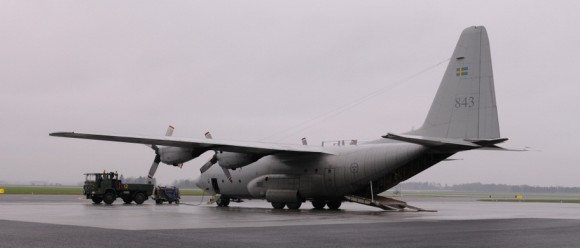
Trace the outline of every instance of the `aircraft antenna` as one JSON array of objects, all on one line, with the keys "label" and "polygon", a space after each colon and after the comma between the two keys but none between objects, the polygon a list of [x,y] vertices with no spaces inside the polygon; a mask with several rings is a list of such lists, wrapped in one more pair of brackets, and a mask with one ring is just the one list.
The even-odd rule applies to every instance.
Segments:
[{"label": "aircraft antenna", "polygon": [[284,135],[275,140],[281,140],[289,137],[295,134],[303,131],[309,128],[318,122],[322,121],[340,114],[371,99],[380,95],[402,84],[403,83],[408,81],[427,72],[436,68],[442,64],[447,62],[452,58],[447,58],[421,70],[409,76],[395,81],[375,91],[363,96],[353,100],[352,101],[337,108],[309,119],[298,124],[266,137],[260,140],[263,141],[280,135]]}]

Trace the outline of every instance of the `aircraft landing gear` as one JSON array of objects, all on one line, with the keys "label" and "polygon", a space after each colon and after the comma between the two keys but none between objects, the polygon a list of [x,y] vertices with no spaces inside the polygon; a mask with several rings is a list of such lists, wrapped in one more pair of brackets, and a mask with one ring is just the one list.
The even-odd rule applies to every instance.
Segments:
[{"label": "aircraft landing gear", "polygon": [[282,209],[284,208],[286,204],[281,202],[272,202],[271,204],[274,209]]},{"label": "aircraft landing gear", "polygon": [[303,202],[291,202],[287,203],[283,202],[272,202],[271,204],[274,209],[284,209],[284,207],[288,207],[288,209],[295,210],[299,209],[301,207],[302,203]]},{"label": "aircraft landing gear", "polygon": [[218,207],[228,207],[229,203],[230,203],[230,199],[229,198],[225,198],[221,197],[216,200],[216,205],[217,203]]},{"label": "aircraft landing gear", "polygon": [[296,210],[300,208],[302,203],[303,202],[291,202],[293,203],[288,203],[286,204],[289,209]]},{"label": "aircraft landing gear", "polygon": [[338,210],[340,207],[342,202],[340,201],[328,201],[327,204],[328,208],[332,210]]},{"label": "aircraft landing gear", "polygon": [[331,210],[337,210],[340,208],[342,201],[338,200],[327,200],[329,201],[322,199],[313,199],[311,202],[313,207],[317,210],[323,210],[325,206],[329,206],[327,207]]},{"label": "aircraft landing gear", "polygon": [[313,207],[318,210],[323,210],[326,205],[326,201],[322,200],[313,200],[312,203]]}]

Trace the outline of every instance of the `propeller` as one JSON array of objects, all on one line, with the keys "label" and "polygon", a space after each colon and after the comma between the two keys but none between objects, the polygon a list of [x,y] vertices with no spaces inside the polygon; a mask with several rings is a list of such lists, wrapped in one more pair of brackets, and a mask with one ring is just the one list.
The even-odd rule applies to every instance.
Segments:
[{"label": "propeller", "polygon": [[[217,151],[214,151],[214,154],[211,159],[204,164],[200,169],[200,172],[203,173],[207,171],[212,166],[216,163],[218,162],[217,153]],[[230,171],[226,168],[224,168],[222,167],[223,172],[230,182],[232,182],[232,177]],[[206,132],[204,136],[208,139],[213,139],[213,138],[210,132]]]},{"label": "propeller", "polygon": [[[151,144],[153,145],[146,145],[148,146],[154,150],[156,155],[155,154],[154,160],[149,171],[148,177],[149,179],[153,179],[154,174],[155,174],[161,160],[161,158],[159,152],[159,148],[157,145]],[[166,132],[166,136],[171,136],[175,128],[171,125],[169,125]]]},{"label": "propeller", "polygon": [[159,148],[155,145],[151,145],[151,148],[155,151],[156,155],[150,169],[148,176],[149,179],[152,179],[157,169],[161,159],[159,153],[158,154]]},{"label": "propeller", "polygon": [[208,161],[200,168],[200,172],[203,173],[207,171],[211,166],[217,162],[217,152],[216,152],[209,161]]}]

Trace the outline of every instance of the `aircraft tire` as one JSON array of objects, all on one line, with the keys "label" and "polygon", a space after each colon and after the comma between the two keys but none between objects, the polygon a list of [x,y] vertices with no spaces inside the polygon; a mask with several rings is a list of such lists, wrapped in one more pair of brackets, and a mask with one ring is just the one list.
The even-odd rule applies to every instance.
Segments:
[{"label": "aircraft tire", "polygon": [[313,200],[312,203],[313,207],[318,210],[322,210],[326,206],[326,202],[323,200]]},{"label": "aircraft tire", "polygon": [[110,205],[116,200],[116,197],[114,193],[112,192],[108,192],[106,193],[105,193],[103,197],[103,202],[104,200],[105,204]]},{"label": "aircraft tire", "polygon": [[228,207],[230,202],[230,199],[229,198],[225,198],[219,197],[221,198],[217,199],[216,203],[218,206],[219,207]]},{"label": "aircraft tire", "polygon": [[91,198],[94,203],[96,204],[100,204],[103,200],[102,198],[97,196],[94,196]]},{"label": "aircraft tire", "polygon": [[144,204],[142,203],[146,200],[146,196],[142,193],[140,192],[135,194],[134,199],[135,203],[139,205]]},{"label": "aircraft tire", "polygon": [[341,201],[329,201],[327,204],[328,208],[332,210],[337,210],[339,209],[341,205]]},{"label": "aircraft tire", "polygon": [[292,203],[288,203],[286,204],[289,209],[297,210],[301,207],[302,203],[303,202],[290,202]]},{"label": "aircraft tire", "polygon": [[286,204],[282,202],[272,202],[271,204],[274,209],[282,209],[284,208]]}]

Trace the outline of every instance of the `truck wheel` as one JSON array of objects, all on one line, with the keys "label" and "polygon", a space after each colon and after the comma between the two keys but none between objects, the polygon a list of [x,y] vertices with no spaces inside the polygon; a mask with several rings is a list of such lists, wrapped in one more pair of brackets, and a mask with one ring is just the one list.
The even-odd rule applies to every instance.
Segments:
[{"label": "truck wheel", "polygon": [[161,204],[164,202],[162,200],[158,199],[156,200],[156,204]]},{"label": "truck wheel", "polygon": [[93,195],[92,200],[95,204],[100,204],[103,200],[101,197],[94,196]]},{"label": "truck wheel", "polygon": [[135,195],[134,200],[136,204],[140,205],[141,204],[146,200],[146,196],[142,193],[138,193],[136,194]]},{"label": "truck wheel", "polygon": [[111,192],[107,192],[103,197],[103,202],[104,200],[105,204],[110,205],[116,200],[116,196]]},{"label": "truck wheel", "polygon": [[134,200],[129,196],[125,196],[127,197],[122,197],[123,200],[125,204],[132,204],[130,203]]},{"label": "truck wheel", "polygon": [[180,204],[180,202],[181,201],[177,200],[175,202],[176,205]]}]

